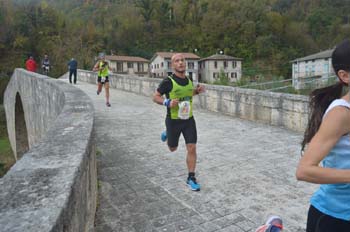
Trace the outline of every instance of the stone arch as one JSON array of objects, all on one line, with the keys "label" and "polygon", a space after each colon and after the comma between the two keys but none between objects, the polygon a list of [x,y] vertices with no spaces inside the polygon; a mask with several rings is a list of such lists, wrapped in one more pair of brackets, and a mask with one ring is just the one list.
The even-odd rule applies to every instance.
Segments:
[{"label": "stone arch", "polygon": [[23,155],[25,153],[29,150],[28,136],[23,107],[22,100],[20,95],[17,91],[15,105],[15,128],[16,148],[16,155],[15,153],[16,160],[19,160]]}]

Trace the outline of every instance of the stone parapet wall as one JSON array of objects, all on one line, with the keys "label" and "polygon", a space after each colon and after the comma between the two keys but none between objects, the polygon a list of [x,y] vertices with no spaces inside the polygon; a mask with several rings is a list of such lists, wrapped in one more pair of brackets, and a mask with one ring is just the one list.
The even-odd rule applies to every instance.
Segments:
[{"label": "stone parapet wall", "polygon": [[16,119],[18,112],[14,109],[19,96],[21,100],[28,137],[29,149],[16,163],[0,181],[0,232],[14,232],[81,231],[93,231],[94,219],[96,209],[97,183],[95,148],[93,126],[94,109],[90,99],[80,90],[61,81],[21,69],[16,69],[5,92],[4,101],[8,129],[12,147],[17,148]]},{"label": "stone parapet wall", "polygon": [[282,127],[301,132],[305,130],[307,124],[309,112],[309,99],[305,96],[271,92],[249,89],[236,88],[226,86],[206,85],[206,92],[198,98],[199,104],[202,108],[212,111],[219,112],[244,119],[261,122],[276,126]]},{"label": "stone parapet wall", "polygon": [[[161,80],[159,79],[143,77],[134,76],[128,75],[113,74],[109,75],[109,79],[110,87],[118,89],[125,91],[131,92],[147,96],[152,96],[155,90],[158,86]],[[78,70],[78,80],[94,84],[98,83],[97,82],[97,75],[95,72],[80,70]]]},{"label": "stone parapet wall", "polygon": [[30,148],[39,141],[40,141],[63,108],[65,101],[65,96],[60,89],[58,85],[45,76],[23,70],[16,69],[7,87],[8,91],[4,92],[4,105],[6,114],[8,133],[13,151],[16,155],[16,140],[15,129],[16,111],[15,107],[17,94],[18,94],[22,103],[24,115],[25,113],[26,128],[28,136],[28,143]]},{"label": "stone parapet wall", "polygon": [[[211,111],[218,112],[244,119],[262,122],[268,124],[287,128],[296,131],[301,132],[305,130],[307,123],[309,110],[308,107],[309,99],[305,96],[270,92],[257,90],[205,84],[206,92],[198,96],[194,97],[194,106]],[[111,74],[110,77],[110,87],[148,96],[152,96],[159,84],[161,79],[138,77],[127,75],[121,75]],[[79,70],[78,77],[79,80],[91,83],[96,83],[97,76],[94,72]]]}]

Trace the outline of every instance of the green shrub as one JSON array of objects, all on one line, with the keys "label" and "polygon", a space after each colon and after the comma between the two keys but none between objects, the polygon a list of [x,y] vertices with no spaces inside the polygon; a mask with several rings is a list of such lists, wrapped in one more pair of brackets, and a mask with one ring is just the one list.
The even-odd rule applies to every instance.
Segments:
[{"label": "green shrub", "polygon": [[238,87],[248,85],[250,82],[250,78],[245,76],[243,76],[233,84],[235,85],[233,86],[237,86]]},{"label": "green shrub", "polygon": [[6,122],[5,113],[3,105],[0,104],[0,177],[2,177],[15,162],[14,156],[9,142],[7,133]]},{"label": "green shrub", "polygon": [[219,85],[226,85],[224,86],[230,85],[230,82],[228,77],[223,70],[224,69],[221,69],[219,75],[219,79],[214,81],[214,83],[212,84]]},{"label": "green shrub", "polygon": [[0,105],[3,104],[3,98],[4,92],[10,79],[10,77],[2,75],[0,75]]},{"label": "green shrub", "polygon": [[9,141],[7,137],[6,138],[2,137],[1,139],[0,137],[0,177],[2,177],[10,168],[15,162],[14,156],[12,151],[10,145]]}]

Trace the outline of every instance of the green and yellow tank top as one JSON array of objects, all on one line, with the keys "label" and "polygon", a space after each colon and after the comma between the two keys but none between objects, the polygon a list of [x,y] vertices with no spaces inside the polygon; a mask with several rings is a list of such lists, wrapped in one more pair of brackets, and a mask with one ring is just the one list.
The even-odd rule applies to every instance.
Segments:
[{"label": "green and yellow tank top", "polygon": [[193,86],[193,84],[191,80],[187,77],[186,78],[188,79],[188,83],[186,86],[182,86],[178,84],[177,83],[170,75],[169,77],[172,82],[172,89],[169,93],[169,98],[172,99],[179,99],[179,105],[170,109],[170,118],[173,119],[182,119],[184,120],[189,118],[193,116],[192,109]]},{"label": "green and yellow tank top", "polygon": [[99,63],[99,67],[98,76],[104,77],[108,76],[108,63],[103,61],[100,61]]}]

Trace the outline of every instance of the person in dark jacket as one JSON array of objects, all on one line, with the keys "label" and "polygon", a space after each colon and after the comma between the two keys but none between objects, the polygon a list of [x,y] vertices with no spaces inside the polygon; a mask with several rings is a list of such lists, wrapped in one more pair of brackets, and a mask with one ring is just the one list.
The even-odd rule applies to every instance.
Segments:
[{"label": "person in dark jacket", "polygon": [[74,78],[73,81],[75,85],[77,81],[77,65],[78,65],[77,61],[73,58],[70,58],[72,59],[68,62],[69,76],[69,82],[72,83],[72,75],[74,75]]}]

